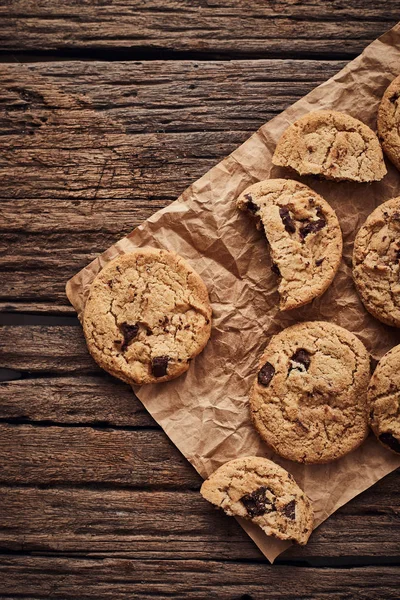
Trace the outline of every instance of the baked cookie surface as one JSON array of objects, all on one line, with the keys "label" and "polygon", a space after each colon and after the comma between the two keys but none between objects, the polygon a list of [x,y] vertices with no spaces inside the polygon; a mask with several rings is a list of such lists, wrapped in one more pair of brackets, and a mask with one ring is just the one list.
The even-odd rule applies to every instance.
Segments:
[{"label": "baked cookie surface", "polygon": [[121,255],[106,265],[93,281],[83,315],[83,328],[89,351],[100,366],[113,375],[127,382],[140,384],[167,381],[176,377],[188,370],[190,360],[202,350],[208,341],[211,330],[211,309],[205,284],[200,277],[185,260],[175,253],[151,248],[142,248],[130,253]]},{"label": "baked cookie surface", "polygon": [[257,375],[250,394],[250,406],[253,422],[260,435],[273,450],[284,458],[303,463],[325,463],[341,457],[358,447],[368,434],[367,409],[367,388],[370,376],[370,357],[362,342],[352,333],[334,324],[316,321],[297,324],[284,330],[272,338],[261,358]]},{"label": "baked cookie surface", "polygon": [[225,513],[231,516],[239,516],[251,521],[256,524],[267,534],[283,540],[293,540],[302,545],[306,544],[312,531],[314,519],[310,501],[297,484],[292,476],[284,469],[270,460],[259,457],[248,457],[231,460],[219,468],[203,483],[200,491],[203,497],[213,504],[223,509]]},{"label": "baked cookie surface", "polygon": [[368,389],[368,400],[370,425],[377,438],[387,448],[400,456],[400,344],[392,349],[382,357],[378,364],[372,377]]},{"label": "baked cookie surface", "polygon": [[368,217],[365,223],[359,230],[355,239],[353,253],[353,278],[365,308],[374,316],[385,324],[400,327],[400,196],[387,201],[375,209]]},{"label": "baked cookie surface", "polygon": [[379,181],[383,178],[387,171],[384,163],[382,150],[377,137],[373,131],[362,122],[346,114],[335,111],[325,110],[308,113],[289,126],[279,140],[272,159],[274,165],[292,168],[301,175],[319,175],[327,179],[361,182]]},{"label": "baked cookie surface", "polygon": [[386,155],[395,166],[400,170],[400,79],[400,75],[391,82],[386,90],[382,98],[378,111],[377,123],[378,135],[384,151]]},{"label": "baked cookie surface", "polygon": [[296,181],[288,179],[272,179],[259,182],[246,189],[239,197],[237,201],[238,208],[248,212],[258,220],[264,231],[269,244],[272,262],[272,269],[279,277],[280,310],[289,310],[304,305],[323,293],[330,285],[339,267],[342,255],[342,235],[339,223],[335,212],[325,200],[310,188]]}]

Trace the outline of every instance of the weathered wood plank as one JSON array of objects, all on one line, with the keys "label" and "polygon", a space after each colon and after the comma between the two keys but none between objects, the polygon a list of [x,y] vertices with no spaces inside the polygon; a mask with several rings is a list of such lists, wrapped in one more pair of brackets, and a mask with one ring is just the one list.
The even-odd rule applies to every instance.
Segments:
[{"label": "weathered wood plank", "polygon": [[[337,71],[344,63],[315,61],[265,61],[112,63],[112,68],[106,63],[47,63],[24,65],[0,65],[0,75],[2,80],[0,132],[2,136],[1,197],[44,198],[134,198],[143,202],[160,198],[159,191],[174,197],[178,188],[171,188],[171,183],[181,181],[181,187],[208,168],[211,162],[227,154],[259,126]],[[190,166],[198,170],[187,173]]]},{"label": "weathered wood plank", "polygon": [[361,598],[376,600],[397,600],[400,581],[400,570],[394,566],[380,566],[345,569],[322,569],[233,562],[186,560],[155,560],[91,559],[4,556],[0,564],[0,576],[2,580],[2,594],[12,597],[80,599],[150,599],[156,598],[227,600],[248,600],[252,597],[291,600],[295,597],[310,600]]},{"label": "weathered wood plank", "polygon": [[6,382],[0,383],[0,420],[19,420],[24,419],[36,422],[50,421],[62,424],[95,424],[126,427],[153,427],[157,425],[128,385],[105,374],[97,377],[84,376],[30,379]]},{"label": "weathered wood plank", "polygon": [[0,367],[34,373],[47,372],[76,374],[102,372],[91,357],[86,347],[82,330],[80,326],[51,327],[37,326],[28,327],[4,326],[1,328],[0,345]]},{"label": "weathered wood plank", "polygon": [[51,315],[59,317],[68,316],[75,316],[76,312],[71,305],[62,305],[58,303],[41,301],[24,302],[14,301],[0,302],[0,313],[4,318],[4,313],[8,314],[13,313],[17,314],[24,313],[27,317],[30,315]]},{"label": "weathered wood plank", "polygon": [[316,61],[263,61],[114,63],[110,64],[79,62],[0,66],[0,75],[3,85],[0,100],[0,199],[0,270],[2,274],[0,297],[4,302],[15,300],[67,303],[64,291],[65,281],[99,253],[158,209],[177,197],[188,185],[241,143],[259,126],[339,69],[343,63]]},{"label": "weathered wood plank", "polygon": [[6,484],[89,484],[98,483],[134,487],[198,487],[201,480],[193,468],[161,431],[140,431],[97,429],[86,427],[42,427],[26,425],[12,425],[0,424],[0,453],[2,465],[0,472],[0,482]]},{"label": "weathered wood plank", "polygon": [[[175,558],[240,559],[261,559],[262,555],[255,545],[234,520],[229,518],[202,499],[197,491],[168,491],[64,489],[12,488],[1,487],[0,492],[0,512],[2,519],[0,534],[0,550],[48,552],[69,552],[138,558],[166,558],[173,552]],[[280,559],[291,560],[309,557],[400,556],[398,541],[400,532],[399,509],[399,473],[394,473],[343,507],[314,532],[306,548],[294,546]]]},{"label": "weathered wood plank", "polygon": [[327,3],[322,0],[302,2],[277,0],[273,2],[234,0],[227,2],[211,2],[184,0],[153,0],[145,2],[80,2],[76,0],[43,3],[32,0],[15,0],[0,7],[1,23],[0,48],[10,50],[87,49],[104,49],[123,48],[142,52],[147,49],[153,53],[163,50],[241,56],[291,55],[298,53],[324,55],[331,53],[352,54],[360,52],[364,46],[398,21],[399,5],[397,0],[382,4],[370,1],[351,0],[344,5],[338,1]]}]

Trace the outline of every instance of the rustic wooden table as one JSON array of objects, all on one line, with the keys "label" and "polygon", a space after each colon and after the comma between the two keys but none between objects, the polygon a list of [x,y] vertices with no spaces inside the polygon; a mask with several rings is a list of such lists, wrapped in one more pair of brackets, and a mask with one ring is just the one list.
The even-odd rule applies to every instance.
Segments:
[{"label": "rustic wooden table", "polygon": [[6,0],[0,2],[0,63],[1,288],[1,325],[0,480],[0,597],[38,599],[203,598],[234,599],[400,598],[400,475],[392,474],[341,509],[317,530],[306,548],[291,548],[271,567],[235,521],[216,512],[199,495],[200,478],[125,386],[102,372],[88,356],[78,321],[63,292],[66,280],[108,246],[174,198],[261,125],[338,70],[399,18],[400,2],[347,1],[215,0],[85,0],[53,1]]}]

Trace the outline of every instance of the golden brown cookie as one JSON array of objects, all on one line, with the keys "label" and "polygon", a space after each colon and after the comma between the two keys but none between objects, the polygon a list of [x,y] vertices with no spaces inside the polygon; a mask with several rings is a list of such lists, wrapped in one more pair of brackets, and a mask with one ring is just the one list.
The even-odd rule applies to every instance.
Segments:
[{"label": "golden brown cookie", "polygon": [[89,351],[100,366],[113,375],[127,382],[140,384],[167,381],[176,377],[188,370],[190,360],[200,353],[208,341],[211,330],[211,310],[206,286],[200,277],[188,263],[176,253],[150,248],[140,248],[131,253],[120,256],[105,266],[92,283],[83,318],[83,328]]},{"label": "golden brown cookie", "polygon": [[396,454],[400,455],[400,344],[392,349],[382,357],[378,364],[372,377],[368,389],[368,400],[370,425],[376,436],[382,444]]},{"label": "golden brown cookie", "polygon": [[272,338],[261,358],[258,373],[250,394],[250,405],[253,422],[260,435],[275,452],[285,458],[302,463],[325,463],[343,456],[358,447],[368,434],[367,409],[367,388],[370,376],[370,357],[362,342],[352,333],[334,324],[316,321],[300,323],[284,330]]},{"label": "golden brown cookie", "polygon": [[384,151],[386,155],[395,166],[400,170],[400,103],[399,99],[400,95],[400,75],[391,82],[386,90],[382,98],[378,111],[377,124],[378,134]]},{"label": "golden brown cookie", "polygon": [[387,172],[383,158],[382,150],[376,135],[369,127],[360,121],[346,114],[330,110],[324,110],[309,113],[299,119],[289,126],[278,142],[272,161],[274,165],[292,168],[301,175],[319,175],[327,179],[340,181],[345,180],[359,182],[368,182],[381,180]]},{"label": "golden brown cookie", "polygon": [[288,310],[302,306],[323,293],[330,285],[340,264],[342,253],[342,235],[339,223],[335,212],[325,200],[310,188],[296,181],[287,179],[272,179],[259,182],[246,189],[237,200],[238,208],[248,212],[258,220],[258,224],[264,231],[269,245],[272,262],[272,269],[279,277],[280,310]]},{"label": "golden brown cookie", "polygon": [[306,544],[313,528],[313,513],[309,499],[296,483],[293,477],[284,469],[270,460],[259,457],[247,457],[229,461],[214,472],[203,484],[201,488],[201,493],[204,498],[213,504],[223,509],[225,513],[231,516],[239,516],[251,521],[260,527],[267,534],[282,540],[293,540],[302,545]]},{"label": "golden brown cookie", "polygon": [[400,196],[385,202],[371,213],[355,238],[353,254],[353,277],[362,301],[366,309],[374,316],[382,322],[400,328]]}]

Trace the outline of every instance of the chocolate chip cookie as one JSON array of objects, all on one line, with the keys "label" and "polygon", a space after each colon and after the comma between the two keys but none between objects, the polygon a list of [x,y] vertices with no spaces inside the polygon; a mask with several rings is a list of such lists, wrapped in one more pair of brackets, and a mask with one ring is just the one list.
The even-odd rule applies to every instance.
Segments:
[{"label": "chocolate chip cookie", "polygon": [[305,322],[289,327],[272,338],[261,358],[258,371],[250,396],[250,405],[253,422],[260,435],[275,452],[285,458],[302,463],[325,463],[343,456],[358,447],[368,434],[367,401],[367,388],[370,376],[370,360],[368,352],[360,340],[352,333],[336,325],[325,322]]},{"label": "chocolate chip cookie", "polygon": [[362,301],[366,309],[374,316],[382,322],[400,328],[400,196],[385,202],[373,211],[359,231],[354,242],[353,259],[353,277]]},{"label": "chocolate chip cookie", "polygon": [[167,381],[176,377],[188,370],[190,360],[202,351],[208,341],[211,330],[211,310],[206,286],[200,277],[186,261],[174,252],[149,248],[141,248],[131,253],[120,256],[105,266],[92,283],[83,318],[83,328],[89,351],[100,366],[113,375],[129,383],[143,384]]},{"label": "chocolate chip cookie", "polygon": [[368,400],[370,425],[376,436],[383,445],[397,454],[400,454],[400,344],[390,350],[379,362],[371,379],[368,389]]},{"label": "chocolate chip cookie", "polygon": [[378,112],[377,123],[378,134],[384,151],[386,155],[395,166],[400,169],[400,88],[400,74],[392,82],[385,91],[380,104]]},{"label": "chocolate chip cookie", "polygon": [[293,540],[302,545],[306,544],[313,528],[313,513],[309,499],[299,487],[292,476],[286,470],[269,460],[259,457],[247,457],[229,461],[214,472],[203,484],[201,488],[201,493],[204,498],[213,504],[223,509],[225,513],[231,516],[239,516],[251,521],[256,524],[267,534],[283,540]]},{"label": "chocolate chip cookie", "polygon": [[360,121],[346,114],[329,110],[310,112],[296,121],[286,130],[278,142],[272,161],[274,165],[292,168],[301,175],[319,175],[327,179],[340,181],[345,180],[359,182],[368,182],[381,180],[387,172],[383,158],[382,150],[376,135],[369,127]]},{"label": "chocolate chip cookie", "polygon": [[256,218],[259,227],[264,230],[270,249],[273,270],[279,278],[280,310],[289,310],[304,305],[323,293],[328,288],[334,277],[340,264],[342,253],[342,236],[340,226],[335,212],[325,200],[310,188],[294,180],[280,179],[272,179],[259,182],[246,189],[237,200],[238,209],[246,211]]}]

